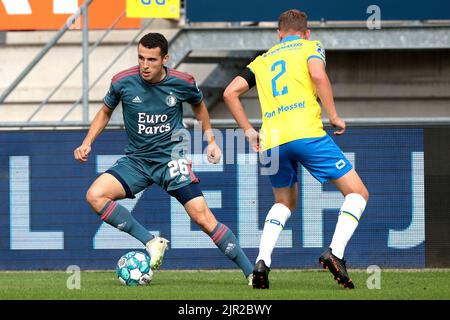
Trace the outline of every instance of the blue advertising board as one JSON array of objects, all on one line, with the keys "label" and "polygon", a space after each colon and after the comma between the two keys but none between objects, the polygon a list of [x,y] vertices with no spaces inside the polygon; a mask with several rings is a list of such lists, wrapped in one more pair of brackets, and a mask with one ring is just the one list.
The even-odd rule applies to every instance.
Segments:
[{"label": "blue advertising board", "polygon": [[442,0],[428,0],[426,4],[417,1],[397,0],[380,0],[376,1],[362,0],[352,0],[342,1],[324,0],[320,1],[310,0],[299,1],[295,0],[268,1],[248,0],[243,1],[239,0],[218,1],[199,0],[186,0],[186,19],[191,22],[226,22],[251,21],[255,22],[264,21],[277,21],[280,14],[284,11],[290,9],[297,9],[307,13],[309,21],[318,21],[322,19],[338,21],[365,21],[375,12],[379,13],[382,20],[450,20],[450,3]]},{"label": "blue advertising board", "polygon": [[[111,166],[122,153],[128,139],[123,131],[106,130],[93,145],[93,150],[87,163],[81,164],[74,160],[73,151],[82,141],[87,131],[22,131],[0,132],[0,270],[43,269],[64,269],[71,265],[77,265],[82,269],[113,269],[119,256],[132,249],[143,249],[142,244],[130,236],[107,225],[90,209],[85,199],[86,191],[95,178]],[[354,165],[370,191],[370,199],[359,226],[347,247],[345,256],[350,267],[365,267],[370,266],[419,268],[425,266],[425,222],[423,129],[405,128],[352,128],[341,137],[332,136]],[[195,172],[201,180],[201,187],[211,209],[219,220],[233,230],[251,261],[255,260],[265,216],[273,204],[273,197],[268,177],[260,174],[257,154],[243,151],[236,141],[232,129],[223,129],[221,142],[224,152],[222,162],[216,165],[205,163],[201,148],[191,155]],[[153,233],[162,235],[171,241],[164,263],[163,269],[206,269],[235,268],[234,264],[227,260],[204,233],[191,222],[181,205],[157,186],[152,186],[132,199],[121,200],[120,203],[129,209],[137,219]],[[331,183],[321,185],[300,167],[298,204],[280,237],[272,259],[274,268],[313,268],[318,266],[317,257],[330,243],[343,197]]]}]

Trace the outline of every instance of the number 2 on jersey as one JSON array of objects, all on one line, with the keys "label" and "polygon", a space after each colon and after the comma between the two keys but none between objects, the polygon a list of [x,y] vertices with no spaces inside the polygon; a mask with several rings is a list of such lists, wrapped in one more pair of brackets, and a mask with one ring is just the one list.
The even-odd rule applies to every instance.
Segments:
[{"label": "number 2 on jersey", "polygon": [[275,97],[287,94],[288,92],[288,87],[284,86],[281,91],[277,91],[277,81],[286,71],[286,64],[285,60],[278,60],[272,65],[271,70],[273,72],[277,71],[279,65],[282,68],[272,80],[272,88],[273,96]]}]

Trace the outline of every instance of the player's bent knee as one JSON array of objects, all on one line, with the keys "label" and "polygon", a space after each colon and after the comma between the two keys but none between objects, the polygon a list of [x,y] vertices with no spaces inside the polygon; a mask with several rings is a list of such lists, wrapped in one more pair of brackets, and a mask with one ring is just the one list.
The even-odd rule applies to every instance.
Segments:
[{"label": "player's bent knee", "polygon": [[98,212],[102,209],[101,207],[103,203],[104,205],[105,199],[104,195],[101,191],[94,188],[91,188],[87,191],[86,196],[86,200],[89,205],[97,212]]},{"label": "player's bent knee", "polygon": [[97,195],[96,191],[91,188],[86,192],[86,200],[88,204],[91,204],[95,203],[97,196]]}]

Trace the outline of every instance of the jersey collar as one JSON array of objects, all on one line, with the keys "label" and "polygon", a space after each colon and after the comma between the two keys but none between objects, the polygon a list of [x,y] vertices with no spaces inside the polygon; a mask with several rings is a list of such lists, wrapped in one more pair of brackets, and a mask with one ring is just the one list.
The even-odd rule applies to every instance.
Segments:
[{"label": "jersey collar", "polygon": [[139,76],[142,82],[149,86],[153,86],[158,85],[166,81],[169,76],[168,71],[168,69],[164,64],[163,68],[164,68],[166,73],[164,78],[160,80],[161,81],[155,83],[151,83],[143,79],[140,73],[139,71]]},{"label": "jersey collar", "polygon": [[290,36],[285,36],[281,41],[281,43],[285,43],[285,42],[297,40],[301,40],[302,38],[296,35],[288,35]]}]

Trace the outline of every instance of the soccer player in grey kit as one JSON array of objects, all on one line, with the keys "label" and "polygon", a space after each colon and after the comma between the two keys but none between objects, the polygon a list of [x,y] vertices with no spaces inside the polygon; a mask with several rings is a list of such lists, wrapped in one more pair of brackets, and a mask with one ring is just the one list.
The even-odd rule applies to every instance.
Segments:
[{"label": "soccer player in grey kit", "polygon": [[197,179],[178,139],[174,139],[178,131],[183,129],[182,120],[183,115],[182,102],[190,103],[196,117],[201,123],[208,143],[207,152],[208,161],[215,164],[220,161],[221,151],[217,144],[211,128],[209,115],[203,99],[202,93],[198,88],[194,78],[190,75],[164,66],[168,61],[168,43],[165,37],[158,33],[150,33],[141,38],[138,45],[138,59],[139,65],[121,72],[113,77],[110,88],[104,99],[104,104],[95,117],[85,138],[80,146],[74,150],[74,158],[82,163],[87,161],[93,142],[106,126],[115,108],[121,100],[125,126],[129,141],[125,151],[126,155],[118,160],[114,165],[94,181],[87,192],[86,199],[94,211],[107,223],[118,229],[128,233],[143,243],[150,256],[150,267],[155,270],[160,268],[169,240],[153,235],[137,221],[133,217],[130,212],[116,201],[125,198],[130,198],[154,183],[158,185],[181,203],[190,217],[213,241],[224,254],[241,268],[250,285],[253,267],[240,246],[233,232],[225,225],[217,221],[207,204],[198,184]]}]

